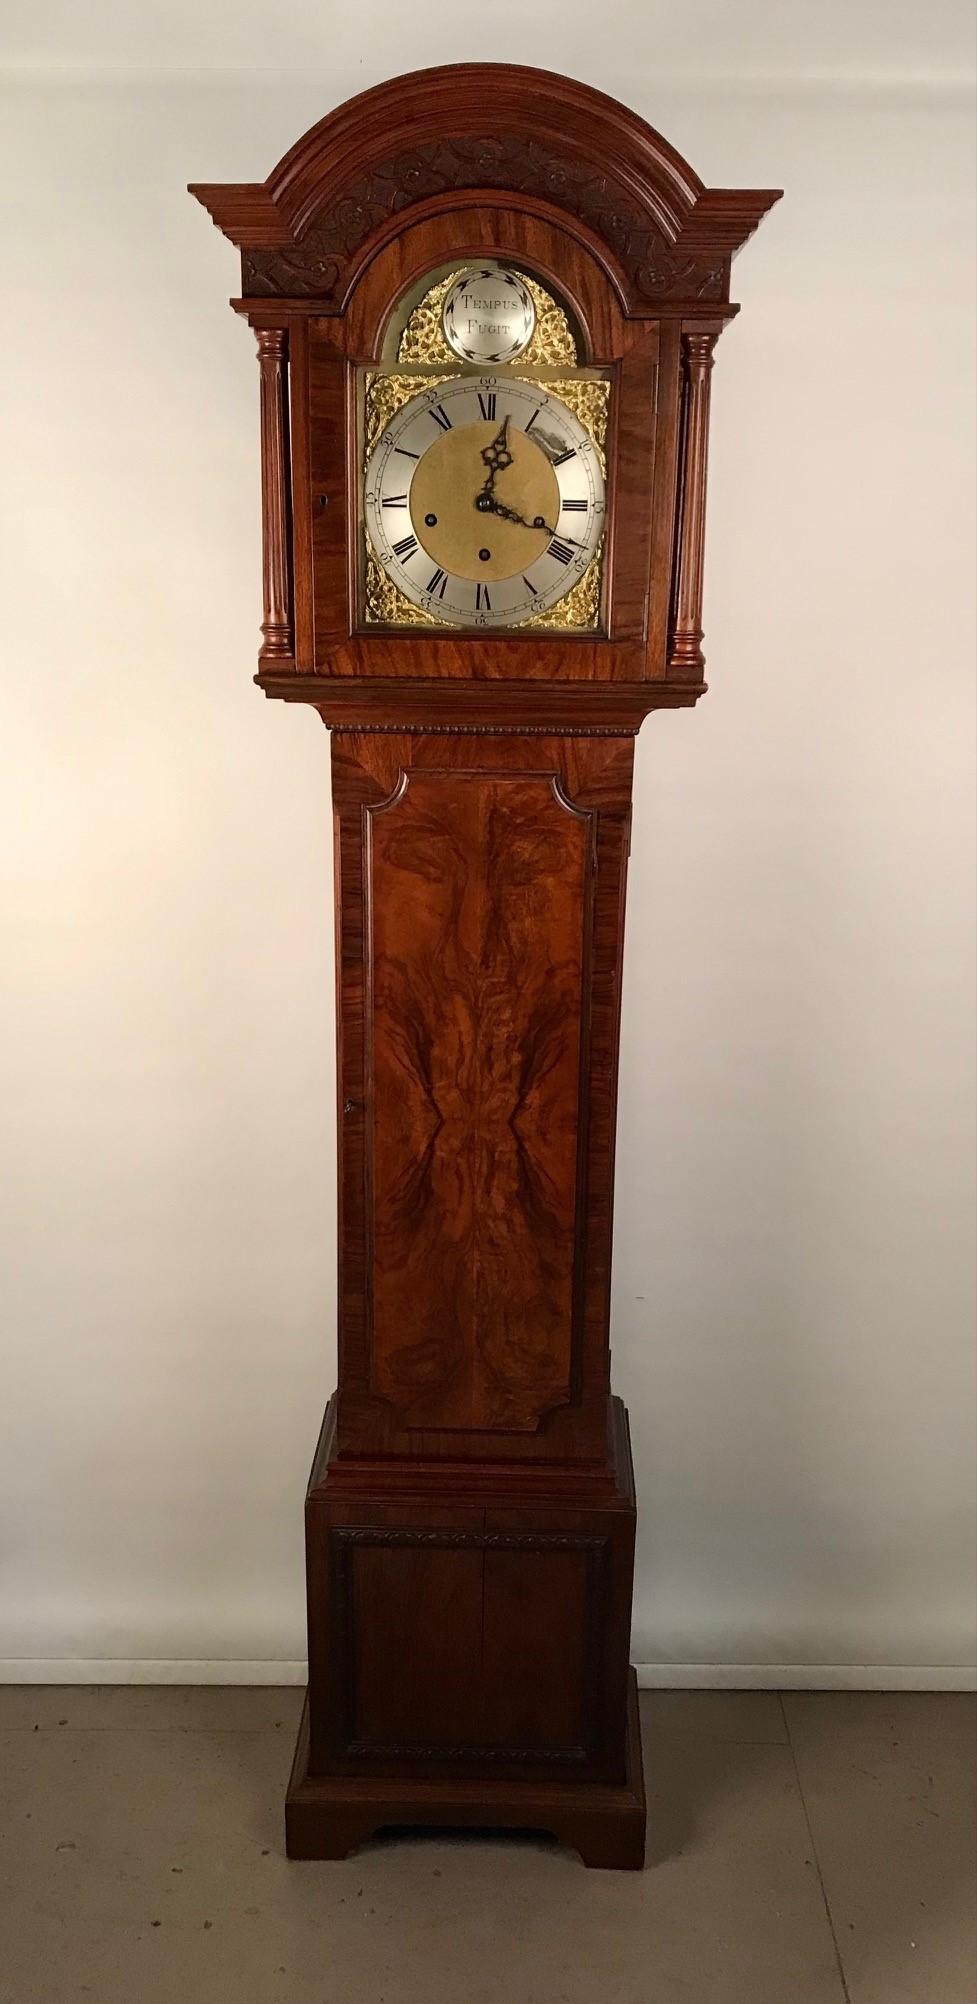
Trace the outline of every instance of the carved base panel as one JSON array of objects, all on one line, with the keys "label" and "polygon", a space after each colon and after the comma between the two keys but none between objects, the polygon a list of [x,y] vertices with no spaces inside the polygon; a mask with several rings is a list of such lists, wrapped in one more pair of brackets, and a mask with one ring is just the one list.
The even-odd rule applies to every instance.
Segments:
[{"label": "carved base panel", "polygon": [[434,1778],[315,1775],[309,1769],[309,1700],[304,1709],[286,1801],[286,1851],[291,1859],[339,1860],[381,1830],[442,1827],[544,1832],[578,1852],[586,1866],[639,1871],[644,1865],[646,1810],[635,1672],[628,1671],[624,1778],[615,1784],[564,1778],[548,1781],[448,1774]]}]

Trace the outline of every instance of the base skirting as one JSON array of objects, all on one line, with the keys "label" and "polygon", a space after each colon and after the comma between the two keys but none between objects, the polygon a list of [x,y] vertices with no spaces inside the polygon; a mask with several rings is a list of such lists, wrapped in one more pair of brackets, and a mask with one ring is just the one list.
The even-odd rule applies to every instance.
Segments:
[{"label": "base skirting", "polygon": [[574,1779],[523,1780],[491,1775],[433,1778],[309,1774],[309,1703],[304,1707],[286,1802],[286,1849],[290,1859],[341,1859],[382,1829],[406,1827],[498,1828],[545,1832],[578,1852],[588,1866],[640,1870],[644,1863],[646,1810],[636,1683],[632,1671],[628,1685],[625,1778],[617,1784]]}]

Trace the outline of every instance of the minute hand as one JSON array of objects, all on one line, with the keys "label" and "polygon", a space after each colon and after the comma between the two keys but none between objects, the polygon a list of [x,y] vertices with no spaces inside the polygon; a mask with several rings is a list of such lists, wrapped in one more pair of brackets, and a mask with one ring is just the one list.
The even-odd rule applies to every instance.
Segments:
[{"label": "minute hand", "polygon": [[489,512],[529,529],[541,529],[554,536],[557,531],[541,518],[529,521],[519,513],[492,496],[479,497],[479,505]]}]

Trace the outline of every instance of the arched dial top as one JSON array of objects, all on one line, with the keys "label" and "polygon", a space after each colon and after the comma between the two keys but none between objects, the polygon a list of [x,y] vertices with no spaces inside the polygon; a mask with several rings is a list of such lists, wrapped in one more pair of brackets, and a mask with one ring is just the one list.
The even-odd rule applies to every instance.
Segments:
[{"label": "arched dial top", "polygon": [[448,625],[473,628],[509,628],[544,614],[577,585],[598,553],[604,528],[605,490],[601,455],[586,425],[547,383],[501,374],[462,375],[418,391],[389,419],[366,466],[364,498],[365,529],[375,557],[391,582],[413,607]]}]

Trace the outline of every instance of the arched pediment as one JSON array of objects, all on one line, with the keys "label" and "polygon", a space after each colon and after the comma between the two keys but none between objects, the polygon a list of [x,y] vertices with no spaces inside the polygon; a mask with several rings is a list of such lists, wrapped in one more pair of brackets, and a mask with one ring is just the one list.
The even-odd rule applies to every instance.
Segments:
[{"label": "arched pediment", "polygon": [[730,260],[775,201],[780,191],[710,190],[661,135],[625,107],[590,87],[545,71],[504,65],[466,64],[417,72],[390,80],[347,101],[309,130],[260,184],[191,184],[191,190],[242,254],[242,289],[247,297],[294,296],[336,305],[344,295],[350,271],[378,241],[421,206],[445,198],[503,190],[517,206],[555,209],[601,253],[629,311],[643,312],[662,301],[728,301]]}]

